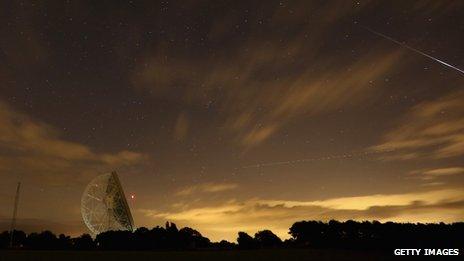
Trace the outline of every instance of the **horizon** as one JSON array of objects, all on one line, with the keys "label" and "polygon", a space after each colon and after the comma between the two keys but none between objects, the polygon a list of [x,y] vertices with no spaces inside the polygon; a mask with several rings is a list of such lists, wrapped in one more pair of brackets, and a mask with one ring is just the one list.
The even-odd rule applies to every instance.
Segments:
[{"label": "horizon", "polygon": [[422,1],[413,3],[356,1],[318,3],[309,1],[234,2],[196,1],[162,2],[117,2],[10,3],[0,11],[0,173],[0,229],[9,230],[17,181],[21,186],[16,230],[45,230],[77,236],[89,232],[81,217],[81,198],[85,188],[92,179],[104,173],[117,172],[136,226],[152,228],[170,221],[181,227],[192,227],[213,241],[225,239],[234,243],[240,230],[251,234],[267,228],[283,239],[289,238],[288,229],[294,222],[304,220],[370,220],[417,223],[464,222],[464,78],[463,25],[461,12],[464,1]]},{"label": "horizon", "polygon": [[[398,225],[438,225],[442,224],[449,225],[463,224],[463,221],[447,223],[445,222],[425,223],[417,222],[416,223],[410,222],[394,222],[390,221],[382,222],[375,220],[330,220],[326,221],[316,220],[299,220],[292,224],[293,225],[297,223],[306,222],[319,222],[325,225],[327,225],[334,221],[342,224],[346,222],[351,221],[358,222],[358,224],[362,224],[366,222],[372,224],[376,222],[384,226],[387,223],[392,223]],[[26,233],[26,235],[37,233],[42,233],[46,231],[50,232],[56,236],[63,234],[72,238],[77,238],[86,235],[90,235],[94,239],[100,234],[84,233],[78,234],[72,235],[74,234],[57,233],[53,231],[46,229],[39,231],[26,231],[18,229],[15,229],[15,231],[21,231]],[[177,227],[177,224],[167,221],[166,225],[158,225],[151,227],[137,227],[130,231],[132,234],[136,233],[138,229],[145,229],[152,230],[156,228],[160,228],[167,229],[167,223],[176,226],[178,230],[185,228],[190,228],[197,231],[204,237],[209,238],[193,227],[183,227],[181,226]],[[233,240],[221,239],[211,240],[211,243],[218,243],[224,240],[231,243],[236,243],[240,232],[244,232],[245,231],[237,231],[237,237]],[[279,237],[277,234],[276,236],[283,241],[289,239],[295,239],[290,235],[291,227],[289,227],[288,231],[289,237],[285,238]],[[265,228],[257,230],[255,233],[246,232],[244,233],[248,234],[252,236],[258,232],[269,231],[274,232]],[[113,232],[124,232],[128,230],[107,230]],[[9,229],[3,230],[0,229],[0,232],[6,232],[10,233]],[[108,232],[106,231],[101,233]]]}]

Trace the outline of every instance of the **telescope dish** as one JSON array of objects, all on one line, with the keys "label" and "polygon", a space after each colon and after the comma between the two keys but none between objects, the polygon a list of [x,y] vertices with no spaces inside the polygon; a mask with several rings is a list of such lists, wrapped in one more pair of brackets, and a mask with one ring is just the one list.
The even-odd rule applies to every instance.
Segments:
[{"label": "telescope dish", "polygon": [[106,231],[115,230],[124,230],[133,231],[134,225],[133,219],[118,177],[116,172],[111,172],[113,173],[103,174],[93,179],[87,186],[82,196],[81,203],[81,211],[84,222],[90,231],[95,235]]}]

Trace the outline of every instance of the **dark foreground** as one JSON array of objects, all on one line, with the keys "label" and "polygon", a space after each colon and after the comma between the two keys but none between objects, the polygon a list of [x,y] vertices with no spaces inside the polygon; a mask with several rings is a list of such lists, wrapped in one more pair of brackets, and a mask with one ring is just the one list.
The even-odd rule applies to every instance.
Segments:
[{"label": "dark foreground", "polygon": [[181,251],[177,252],[173,251],[150,252],[122,251],[28,251],[24,250],[16,251],[0,251],[0,261],[13,260],[17,261],[28,260],[45,260],[50,261],[59,260],[72,261],[76,260],[91,261],[103,261],[108,260],[115,261],[119,260],[124,261],[147,260],[167,260],[171,261],[182,260],[218,260],[222,261],[235,260],[267,260],[271,261],[276,260],[288,261],[293,260],[387,260],[394,259],[393,255],[368,252],[337,250],[279,249],[273,250],[254,250],[232,251]]}]

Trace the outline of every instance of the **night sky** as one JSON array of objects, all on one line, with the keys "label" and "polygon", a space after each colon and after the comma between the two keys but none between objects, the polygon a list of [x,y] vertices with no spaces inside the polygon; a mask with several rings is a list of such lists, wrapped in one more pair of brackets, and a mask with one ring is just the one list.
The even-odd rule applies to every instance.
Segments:
[{"label": "night sky", "polygon": [[213,240],[226,239],[234,241],[239,230],[251,233],[268,228],[284,239],[292,223],[301,220],[349,219],[412,222],[451,222],[464,220],[464,74],[370,32],[365,26],[464,70],[464,1],[289,1],[145,1],[0,1],[0,229],[9,228],[16,183],[22,181],[17,228],[29,231],[49,230],[74,235],[88,233],[80,213],[80,199],[86,184],[98,175],[115,170],[119,173],[136,225],[151,227],[173,221],[179,226],[191,226]]}]

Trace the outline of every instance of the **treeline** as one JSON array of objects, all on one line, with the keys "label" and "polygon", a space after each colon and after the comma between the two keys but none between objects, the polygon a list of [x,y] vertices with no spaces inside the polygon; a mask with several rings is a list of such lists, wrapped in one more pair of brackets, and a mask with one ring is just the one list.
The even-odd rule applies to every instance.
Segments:
[{"label": "treeline", "polygon": [[377,221],[370,222],[366,221],[362,222],[358,222],[350,220],[345,222],[340,222],[332,220],[326,223],[315,221],[303,221],[293,224],[289,232],[293,246],[303,247],[324,248],[368,249],[386,249],[390,250],[396,248],[462,248],[464,245],[464,223],[460,222],[451,224],[439,223],[431,223],[427,224],[415,223],[397,223],[391,222],[381,223]]},{"label": "treeline", "polygon": [[[22,231],[14,231],[14,240],[13,244],[14,248],[45,250],[184,250],[207,249],[249,249],[272,248],[336,248],[351,249],[390,250],[394,248],[464,248],[464,223],[438,224],[387,223],[373,222],[361,222],[351,221],[341,222],[332,220],[328,222],[312,221],[303,221],[294,223],[289,230],[291,238],[283,241],[270,230],[259,231],[253,237],[243,231],[238,233],[237,243],[233,243],[223,240],[219,242],[212,242],[197,231],[188,227],[178,229],[174,223],[167,222],[165,227],[156,227],[149,229],[142,227],[133,232],[127,231],[110,231],[99,234],[94,240],[89,234],[84,234],[79,237],[73,238],[62,234],[58,236],[49,231],[27,234]],[[10,233],[6,231],[0,234],[0,248],[4,249],[9,248],[10,238]]]}]

